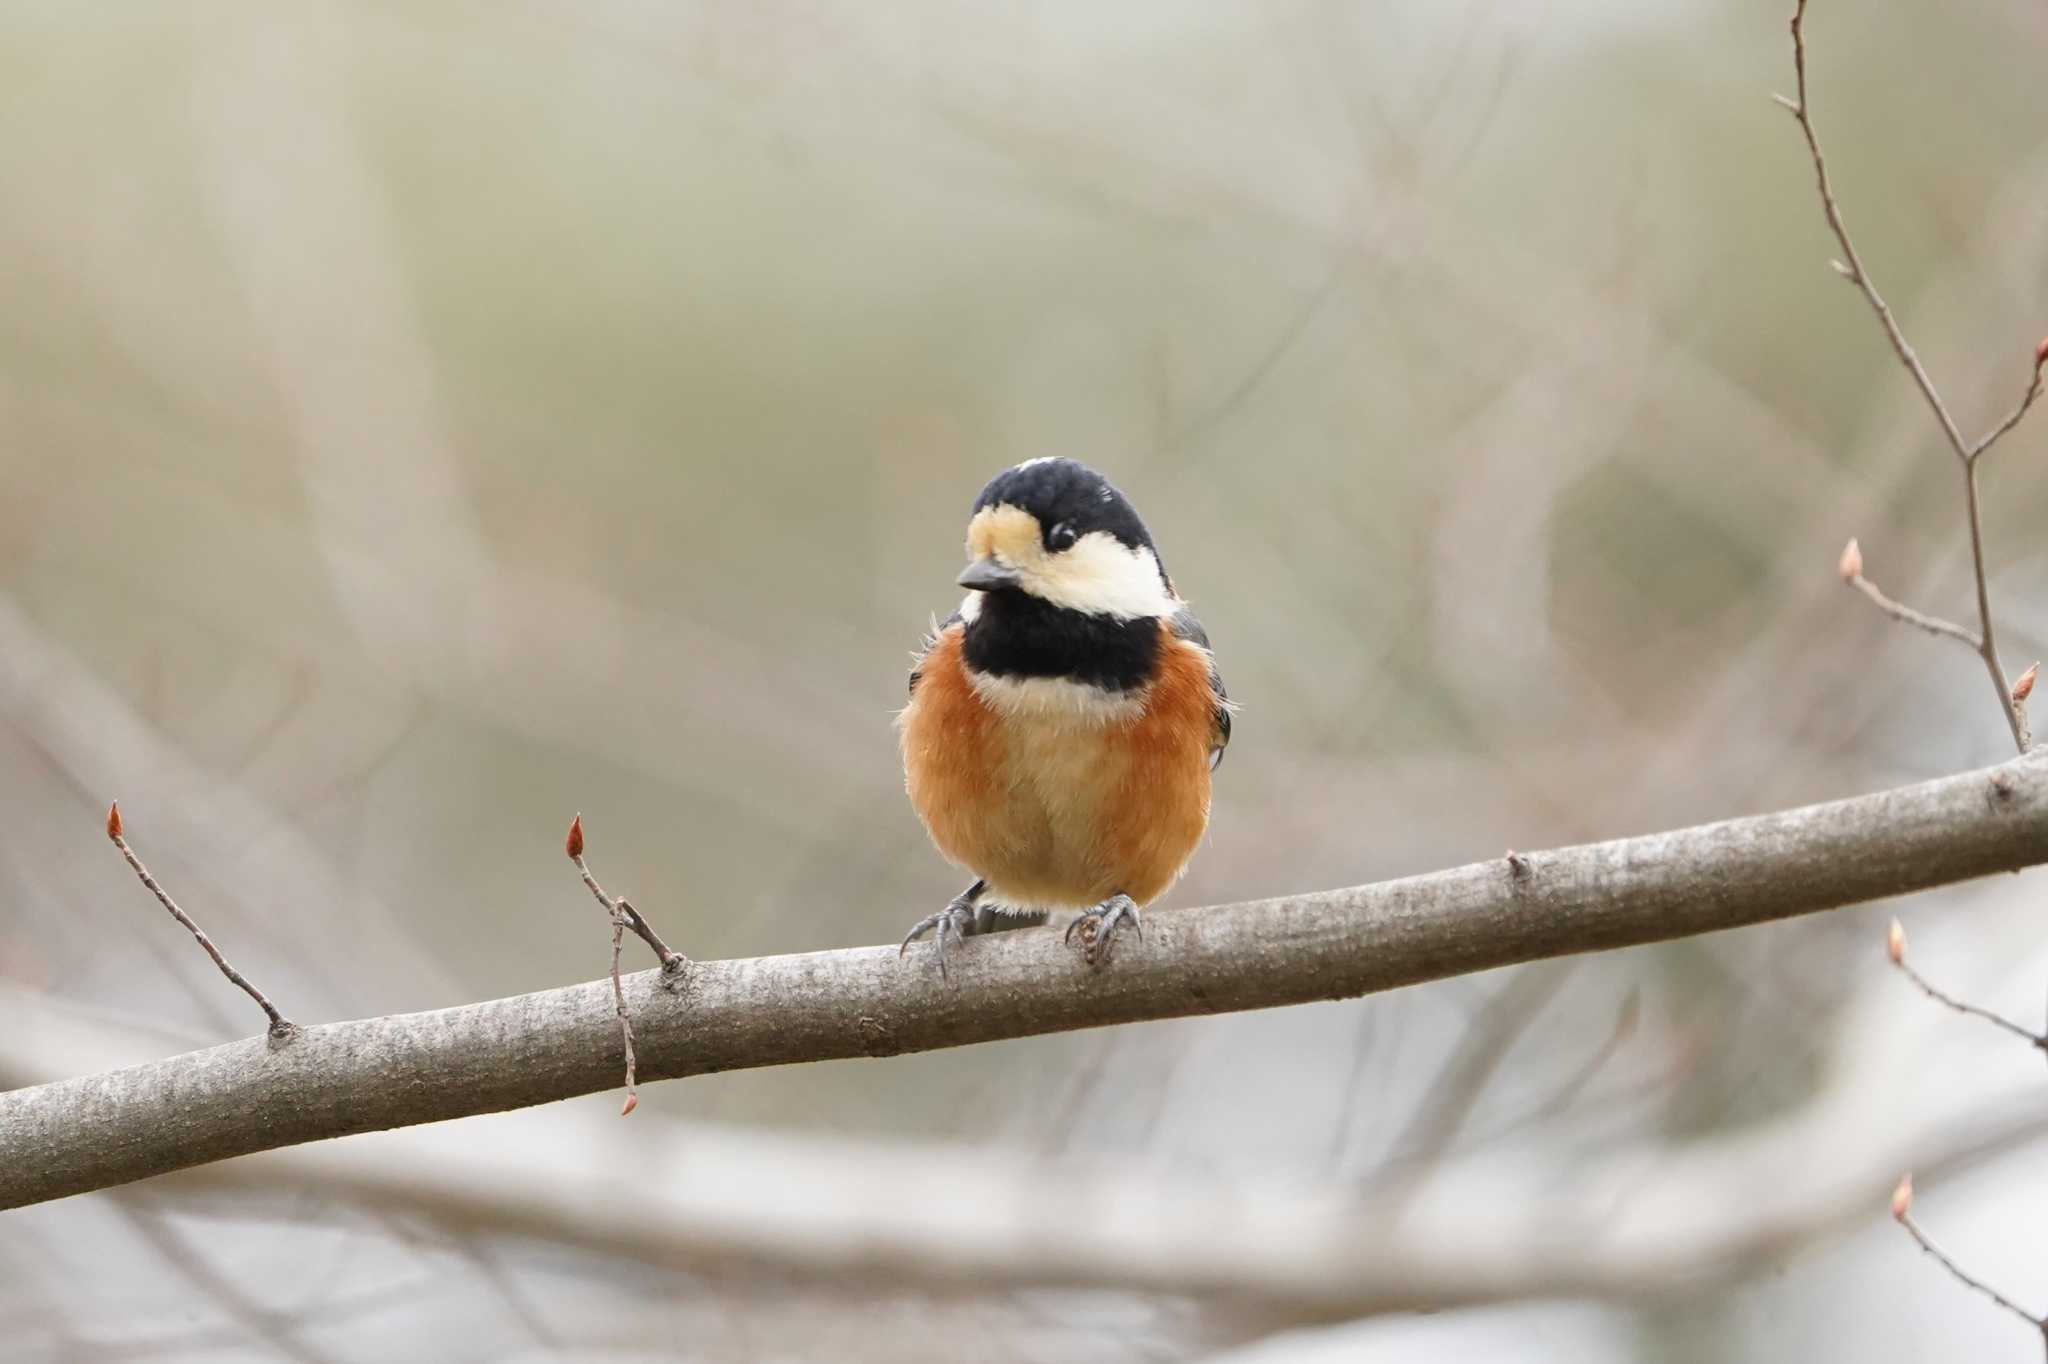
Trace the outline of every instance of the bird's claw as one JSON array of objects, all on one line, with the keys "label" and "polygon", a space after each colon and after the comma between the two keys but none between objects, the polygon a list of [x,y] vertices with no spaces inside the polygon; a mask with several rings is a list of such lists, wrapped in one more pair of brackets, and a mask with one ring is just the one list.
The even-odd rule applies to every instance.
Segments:
[{"label": "bird's claw", "polygon": [[1139,907],[1128,895],[1119,893],[1077,916],[1068,926],[1063,941],[1071,942],[1076,932],[1088,924],[1089,928],[1083,935],[1085,960],[1091,965],[1101,965],[1107,962],[1117,929],[1127,919],[1139,941],[1143,941],[1142,924]]},{"label": "bird's claw", "polygon": [[904,938],[899,948],[899,959],[905,954],[910,943],[927,932],[935,932],[934,943],[942,980],[950,981],[946,953],[949,936],[962,938],[974,935],[976,928],[976,913],[974,901],[965,894],[950,902],[945,908],[918,921]]}]

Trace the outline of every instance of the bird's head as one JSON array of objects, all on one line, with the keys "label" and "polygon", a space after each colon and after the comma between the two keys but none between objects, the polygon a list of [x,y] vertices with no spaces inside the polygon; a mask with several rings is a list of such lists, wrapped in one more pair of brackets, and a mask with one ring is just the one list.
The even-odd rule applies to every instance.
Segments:
[{"label": "bird's head", "polygon": [[1099,473],[1071,459],[1043,457],[998,473],[976,499],[966,535],[968,562],[957,583],[984,597],[1017,592],[1067,610],[1127,620],[1172,615],[1180,605],[1147,529],[1129,501]]}]

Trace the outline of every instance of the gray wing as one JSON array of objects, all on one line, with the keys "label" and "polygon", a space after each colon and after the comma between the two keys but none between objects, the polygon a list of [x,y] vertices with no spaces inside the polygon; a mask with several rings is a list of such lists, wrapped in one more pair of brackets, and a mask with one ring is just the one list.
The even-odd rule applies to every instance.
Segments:
[{"label": "gray wing", "polygon": [[1195,644],[1204,650],[1209,660],[1208,680],[1214,695],[1214,740],[1210,755],[1210,766],[1213,771],[1220,763],[1230,740],[1232,729],[1232,717],[1226,688],[1215,661],[1215,656],[1205,629],[1191,611],[1184,607],[1171,618],[1169,625],[1175,637]]},{"label": "gray wing", "polygon": [[920,644],[917,657],[918,661],[914,664],[908,678],[908,692],[913,696],[920,679],[924,659],[946,630],[963,619],[957,608],[925,635]]}]

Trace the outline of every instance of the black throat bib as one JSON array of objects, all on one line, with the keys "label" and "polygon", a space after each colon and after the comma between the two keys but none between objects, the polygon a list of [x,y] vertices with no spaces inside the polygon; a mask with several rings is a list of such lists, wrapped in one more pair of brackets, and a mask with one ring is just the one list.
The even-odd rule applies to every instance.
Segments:
[{"label": "black throat bib", "polygon": [[1115,693],[1140,688],[1151,676],[1161,647],[1160,621],[1150,617],[1124,619],[1057,606],[1020,591],[1006,589],[982,594],[978,616],[965,627],[964,660],[973,671],[998,677],[1062,678]]}]

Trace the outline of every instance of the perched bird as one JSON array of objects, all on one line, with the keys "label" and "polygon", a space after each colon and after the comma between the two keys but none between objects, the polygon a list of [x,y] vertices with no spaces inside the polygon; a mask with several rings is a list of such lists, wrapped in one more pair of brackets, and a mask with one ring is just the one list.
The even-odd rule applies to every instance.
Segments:
[{"label": "perched bird", "polygon": [[957,579],[968,595],[928,639],[910,677],[910,700],[899,720],[908,795],[938,850],[976,879],[943,909],[917,922],[902,946],[931,931],[943,976],[948,938],[1036,923],[1055,910],[1080,909],[1066,936],[1092,920],[1088,958],[1101,963],[1124,920],[1142,937],[1140,911],[1177,880],[1208,825],[1212,773],[1231,735],[1231,708],[1205,633],[1168,578],[1150,534],[1130,502],[1099,473],[1071,459],[1029,460],[996,476],[976,498],[967,531],[968,566]]}]

